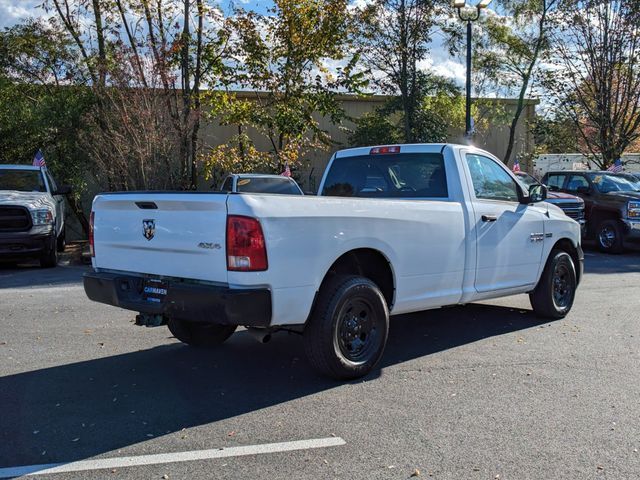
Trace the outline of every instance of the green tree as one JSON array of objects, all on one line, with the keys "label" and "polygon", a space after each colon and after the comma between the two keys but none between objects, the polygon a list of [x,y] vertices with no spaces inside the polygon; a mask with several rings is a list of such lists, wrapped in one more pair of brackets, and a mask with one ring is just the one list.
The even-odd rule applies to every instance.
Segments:
[{"label": "green tree", "polygon": [[[324,148],[332,142],[329,134],[320,127],[318,116],[325,117],[338,124],[344,119],[345,114],[337,97],[339,91],[357,91],[364,83],[363,74],[355,70],[357,56],[348,56],[349,20],[346,0],[276,0],[267,15],[238,10],[228,24],[229,37],[235,39],[233,61],[223,91],[212,92],[205,101],[212,108],[211,117],[223,125],[235,125],[239,133],[228,143],[214,148],[205,160],[205,170],[209,178],[233,168],[236,172],[259,168],[264,171],[281,171],[286,162],[292,168],[301,162],[306,152],[313,148]],[[270,146],[266,150],[258,148],[247,134],[248,128],[254,131]],[[236,87],[254,92],[251,96],[236,94],[230,91]],[[342,62],[334,74],[328,65]]]},{"label": "green tree", "polygon": [[556,46],[552,69],[545,84],[554,95],[554,107],[563,115],[572,119],[582,141],[585,152],[591,154],[599,168],[606,168],[622,155],[629,146],[640,139],[640,12],[636,0],[582,0],[563,4],[560,21],[554,33]]},{"label": "green tree", "polygon": [[435,0],[374,0],[356,11],[356,16],[358,28],[357,45],[365,64],[374,75],[374,83],[384,94],[399,95],[402,117],[404,139],[408,142],[418,141],[416,134],[420,113],[420,103],[425,95],[424,84],[429,82],[429,75],[425,72],[421,71],[419,65],[428,58],[429,51],[428,47],[431,40],[431,31],[437,16]]},{"label": "green tree", "polygon": [[477,44],[473,66],[485,76],[490,88],[497,90],[505,89],[510,92],[517,91],[517,103],[509,122],[509,137],[503,161],[507,164],[512,156],[515,148],[517,127],[526,106],[526,99],[533,91],[537,84],[538,74],[543,62],[548,59],[551,52],[552,43],[550,39],[553,28],[553,16],[557,9],[561,0],[496,0],[495,5],[500,14],[489,14],[485,16],[483,34],[476,34]]},{"label": "green tree", "polygon": [[33,20],[0,33],[0,158],[9,163],[30,163],[38,149],[43,149],[48,166],[60,182],[70,184],[73,188],[73,194],[68,197],[69,203],[84,230],[88,233],[88,223],[81,197],[86,190],[86,165],[87,157],[79,142],[80,133],[84,127],[83,118],[95,103],[90,89],[82,86],[73,86],[75,82],[81,83],[85,72],[73,68],[72,58],[78,54],[74,45],[64,33]]}]

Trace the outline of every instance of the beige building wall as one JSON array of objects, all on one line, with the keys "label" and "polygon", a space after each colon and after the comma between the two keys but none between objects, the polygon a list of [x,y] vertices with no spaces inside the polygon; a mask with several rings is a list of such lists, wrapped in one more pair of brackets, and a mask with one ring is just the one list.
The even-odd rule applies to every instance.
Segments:
[{"label": "beige building wall", "polygon": [[[294,173],[305,189],[314,190],[318,185],[330,156],[337,150],[350,147],[349,140],[349,130],[355,129],[355,124],[351,121],[347,120],[340,126],[331,123],[329,119],[319,118],[320,127],[328,132],[335,144],[328,149],[315,151],[308,155],[308,168]],[[501,158],[505,155],[508,141],[509,129],[508,125],[493,123],[490,118],[486,132],[479,133],[474,140],[474,144],[478,147],[486,150]],[[535,110],[538,100],[527,100],[525,108],[517,127],[514,155],[523,158],[528,154],[533,152],[534,142],[530,127],[531,123],[535,118]],[[356,97],[344,95],[339,97],[348,117],[355,119],[383,105],[390,97],[382,96]],[[228,141],[233,135],[237,134],[237,126],[223,126],[212,122],[202,126],[202,139],[205,150]],[[516,109],[516,99],[498,99],[497,101],[504,109],[506,118]],[[448,141],[452,143],[464,143],[464,125],[461,125],[459,130],[450,132]],[[256,143],[258,149],[269,149],[269,144],[264,137],[249,130],[249,134]],[[251,98],[257,94],[251,92],[237,92],[238,97]],[[528,165],[521,160],[522,169],[527,169]],[[203,185],[206,189],[209,185]]]}]

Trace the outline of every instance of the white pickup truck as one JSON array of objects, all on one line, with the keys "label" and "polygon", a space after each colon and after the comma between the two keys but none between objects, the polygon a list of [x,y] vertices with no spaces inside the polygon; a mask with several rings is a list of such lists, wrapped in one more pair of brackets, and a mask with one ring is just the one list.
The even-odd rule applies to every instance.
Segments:
[{"label": "white pickup truck", "polygon": [[381,358],[387,340],[389,316],[528,292],[534,311],[542,317],[563,318],[571,309],[584,265],[579,224],[545,201],[546,187],[537,184],[529,191],[491,154],[471,147],[445,144],[419,144],[358,148],[340,151],[331,158],[316,196],[227,193],[140,192],[101,194],[94,199],[92,216],[93,271],[83,278],[88,298],[138,312],[137,324],[152,326],[166,324],[176,338],[190,345],[210,346],[224,342],[241,325],[265,342],[277,329],[302,333],[310,364],[322,373],[342,380],[368,374]]},{"label": "white pickup truck", "polygon": [[66,243],[65,206],[65,196],[71,192],[70,187],[57,185],[46,167],[23,165],[8,165],[0,164],[0,261],[17,261],[27,258],[38,258],[42,267],[56,267],[58,260],[58,252],[64,251]]}]

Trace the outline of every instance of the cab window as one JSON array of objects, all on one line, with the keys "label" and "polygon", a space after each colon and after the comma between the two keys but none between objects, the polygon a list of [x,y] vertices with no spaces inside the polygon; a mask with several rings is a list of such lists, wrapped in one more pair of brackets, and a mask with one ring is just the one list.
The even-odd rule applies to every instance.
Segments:
[{"label": "cab window", "polygon": [[493,160],[485,156],[474,154],[467,154],[466,159],[471,176],[476,198],[480,199],[504,201],[514,202],[518,202],[518,192],[516,183],[510,175],[500,166]]},{"label": "cab window", "polygon": [[587,179],[582,175],[570,175],[566,190],[570,192],[577,192],[579,187],[585,187],[589,188],[589,183]]},{"label": "cab window", "polygon": [[564,174],[549,174],[547,178],[546,185],[550,190],[558,191],[562,189],[564,184],[565,176]]}]

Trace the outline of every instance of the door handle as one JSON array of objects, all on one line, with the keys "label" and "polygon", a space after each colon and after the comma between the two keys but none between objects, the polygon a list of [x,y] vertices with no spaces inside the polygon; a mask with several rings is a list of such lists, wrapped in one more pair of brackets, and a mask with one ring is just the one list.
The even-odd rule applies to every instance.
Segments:
[{"label": "door handle", "polygon": [[495,215],[482,215],[482,221],[487,222],[493,222],[497,221],[497,216]]}]

